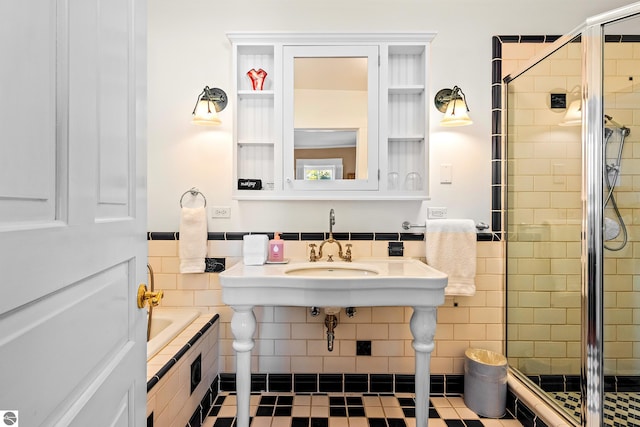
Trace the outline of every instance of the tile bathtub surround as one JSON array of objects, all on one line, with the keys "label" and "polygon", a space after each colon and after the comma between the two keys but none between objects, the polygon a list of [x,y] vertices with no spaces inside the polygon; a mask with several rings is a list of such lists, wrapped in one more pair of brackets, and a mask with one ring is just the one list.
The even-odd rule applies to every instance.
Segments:
[{"label": "tile bathtub surround", "polygon": [[[149,392],[167,373],[171,368],[181,361],[182,357],[196,344],[219,319],[219,315],[215,314],[213,317],[206,315],[202,315],[193,322],[164,348],[148,361],[147,366],[147,392]],[[199,326],[201,328],[194,333]]]},{"label": "tile bathtub surround", "polygon": [[[358,307],[355,317],[349,319],[342,311],[336,331],[336,339],[333,353],[327,351],[323,314],[313,318],[306,307],[258,307],[255,311],[258,322],[257,338],[252,358],[252,372],[272,373],[412,374],[414,370],[414,353],[409,325],[412,309],[400,307]],[[444,305],[438,308],[438,324],[436,334],[436,348],[432,354],[431,369],[433,374],[463,374],[464,352],[468,347],[476,347],[503,353],[504,332],[503,241],[491,241],[491,233],[478,235],[482,240],[478,242],[476,295],[472,297],[447,297]],[[156,287],[165,291],[162,307],[195,307],[204,312],[220,313],[220,372],[235,372],[235,362],[230,325],[232,310],[222,302],[218,273],[179,274],[178,242],[174,233],[151,232],[149,238],[149,262],[154,270]],[[423,234],[385,233],[348,233],[351,240],[340,243],[352,243],[353,257],[387,257],[389,240],[404,241],[404,256],[425,260],[425,247]],[[210,233],[207,257],[225,258],[227,267],[242,260],[242,233]],[[286,258],[307,258],[308,243],[318,243],[318,240],[298,240],[304,237],[324,238],[325,233],[283,233]],[[372,341],[372,356],[356,356],[356,340]]]},{"label": "tile bathtub surround", "polygon": [[[153,420],[153,425],[157,426],[174,425],[185,425],[194,418],[194,414],[202,410],[211,399],[212,393],[217,393],[218,387],[219,319],[218,315],[205,314],[199,317],[147,363],[147,417]],[[192,392],[190,386],[191,364],[200,357],[202,361],[201,381]]]}]

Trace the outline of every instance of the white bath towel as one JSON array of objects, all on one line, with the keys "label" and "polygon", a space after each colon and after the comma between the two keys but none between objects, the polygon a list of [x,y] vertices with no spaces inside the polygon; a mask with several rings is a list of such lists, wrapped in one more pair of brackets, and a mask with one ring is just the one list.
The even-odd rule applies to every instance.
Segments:
[{"label": "white bath towel", "polygon": [[476,256],[477,237],[474,220],[458,219],[439,219],[437,220],[427,220],[425,237],[426,245],[426,258],[427,264],[448,275],[448,284],[445,290],[445,295],[460,295],[471,296],[475,294]]},{"label": "white bath towel", "polygon": [[204,207],[196,208],[189,208],[183,207],[181,211],[181,216],[179,240],[180,273],[201,273],[205,271],[205,259],[207,252],[207,224],[206,211]]}]

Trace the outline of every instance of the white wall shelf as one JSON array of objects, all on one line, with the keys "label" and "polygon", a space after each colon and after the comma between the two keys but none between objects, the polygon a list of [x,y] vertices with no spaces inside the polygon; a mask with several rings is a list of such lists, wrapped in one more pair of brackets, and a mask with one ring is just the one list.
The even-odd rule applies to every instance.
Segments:
[{"label": "white wall shelf", "polygon": [[274,91],[272,90],[256,90],[250,89],[252,90],[238,90],[237,95],[241,98],[273,98],[274,96]]},{"label": "white wall shelf", "polygon": [[391,95],[414,94],[421,94],[425,91],[425,87],[422,85],[409,85],[405,86],[397,86],[389,87],[388,93]]}]

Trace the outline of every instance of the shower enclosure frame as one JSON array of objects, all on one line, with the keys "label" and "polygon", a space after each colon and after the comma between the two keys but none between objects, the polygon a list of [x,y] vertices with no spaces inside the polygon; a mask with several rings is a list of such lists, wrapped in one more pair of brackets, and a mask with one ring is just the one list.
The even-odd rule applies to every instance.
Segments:
[{"label": "shower enclosure frame", "polygon": [[[581,425],[589,427],[602,426],[604,417],[604,260],[603,216],[604,205],[603,194],[604,152],[602,142],[604,138],[604,104],[603,51],[605,40],[604,25],[640,14],[640,1],[588,18],[584,23],[555,41],[542,53],[530,61],[518,73],[505,77],[501,98],[507,100],[507,84],[577,37],[581,36],[582,50],[582,86],[581,90],[582,116],[581,138],[582,142],[582,232],[581,246],[582,259],[581,290],[582,294],[581,311]],[[548,404],[550,399],[527,385]],[[558,413],[569,422],[576,423],[566,413]],[[507,183],[506,162],[503,171],[503,182]],[[506,120],[503,120],[503,135],[507,135]],[[521,380],[527,378],[516,371],[516,376]],[[508,226],[505,222],[505,237]],[[502,206],[508,206],[505,199]]]}]

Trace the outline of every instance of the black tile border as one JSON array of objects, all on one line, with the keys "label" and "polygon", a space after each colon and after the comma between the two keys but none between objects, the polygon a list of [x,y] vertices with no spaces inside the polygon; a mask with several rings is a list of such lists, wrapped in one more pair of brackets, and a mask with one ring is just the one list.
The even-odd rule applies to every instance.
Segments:
[{"label": "black tile border", "polygon": [[503,111],[504,103],[502,97],[502,43],[552,43],[562,36],[556,35],[499,35],[492,37],[492,51],[491,70],[492,74],[491,91],[491,121],[491,140],[492,144],[491,169],[491,231],[500,238],[496,239],[501,241],[503,232],[503,224],[502,217],[505,204],[503,193],[504,187],[502,172],[503,156],[505,152],[505,136],[502,129]]},{"label": "black tile border", "polygon": [[[341,241],[396,241],[400,242],[415,241],[424,241],[425,237],[424,233],[371,232],[341,232],[339,233],[334,233],[334,238]],[[323,241],[329,237],[329,233],[319,232],[284,232],[280,234],[281,239],[289,241]],[[271,240],[273,237],[274,233],[260,232],[210,232],[208,235],[208,241],[240,241],[244,235],[267,234]],[[147,232],[147,241],[154,241],[160,240],[165,241],[179,240],[179,232],[155,232]],[[501,241],[500,233],[482,231],[477,233],[477,241]]]},{"label": "black tile border", "polygon": [[[273,392],[290,393],[318,393],[322,394],[333,393],[366,393],[380,394],[411,393],[415,392],[415,378],[413,374],[384,374],[316,373],[251,373],[251,392],[262,392],[269,393]],[[461,396],[464,390],[464,375],[452,374],[441,375],[433,374],[430,378],[430,396]],[[236,392],[236,373],[219,373],[220,392]]]},{"label": "black tile border", "polygon": [[[580,386],[581,380],[580,375],[531,375],[527,377],[545,392],[581,392]],[[640,376],[636,375],[606,375],[604,378],[604,388],[605,392],[640,392]]]},{"label": "black tile border", "polygon": [[[580,375],[531,375],[527,377],[542,390],[547,393],[581,393],[580,383],[581,383]],[[519,399],[511,390],[508,390],[507,399],[507,407],[523,425],[527,426],[542,427],[548,427],[532,409],[522,402]],[[605,393],[635,393],[640,392],[640,376],[624,376],[626,375],[614,376],[608,375],[604,377],[604,389]],[[580,416],[579,412],[576,412],[576,416]]]},{"label": "black tile border", "polygon": [[185,355],[190,348],[194,346],[199,339],[206,333],[209,328],[219,320],[219,314],[215,314],[189,341],[189,342],[182,347],[170,360],[165,363],[156,374],[147,381],[147,393],[149,393],[162,377],[166,375],[171,368]]},{"label": "black tile border", "polygon": [[190,418],[190,420],[186,427],[200,427],[205,420],[214,404],[218,395],[220,379],[216,376],[202,398],[200,403]]}]

